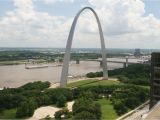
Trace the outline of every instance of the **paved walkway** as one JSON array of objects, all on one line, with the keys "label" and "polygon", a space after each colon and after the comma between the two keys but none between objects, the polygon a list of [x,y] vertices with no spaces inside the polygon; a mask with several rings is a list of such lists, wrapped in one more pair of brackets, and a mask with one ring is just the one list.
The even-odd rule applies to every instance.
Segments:
[{"label": "paved walkway", "polygon": [[46,107],[41,107],[35,110],[34,115],[30,118],[27,120],[38,120],[46,117],[47,116],[51,116],[49,117],[53,118],[55,113],[56,112],[60,110],[60,108],[58,108],[51,106],[44,106]]},{"label": "paved walkway", "polygon": [[[37,108],[34,113],[32,117],[27,120],[37,120],[45,118],[47,116],[52,117],[50,118],[54,118],[55,111],[56,112],[60,110],[62,109],[60,108],[59,108],[52,106],[45,106],[43,107]],[[72,107],[74,103],[74,101],[69,102],[67,103],[67,107],[69,111],[72,111]]]}]

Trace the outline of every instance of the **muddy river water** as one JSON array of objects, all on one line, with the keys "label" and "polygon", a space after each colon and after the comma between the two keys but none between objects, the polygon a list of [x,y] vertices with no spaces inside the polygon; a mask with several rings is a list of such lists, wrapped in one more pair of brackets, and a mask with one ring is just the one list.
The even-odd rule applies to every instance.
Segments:
[{"label": "muddy river water", "polygon": [[[48,81],[52,83],[59,82],[60,78],[61,72],[62,67],[60,66],[43,68],[35,69],[25,69],[25,65],[23,64],[21,65],[16,65],[4,66],[0,66],[0,88],[7,87],[18,87],[25,84],[29,82],[38,81]],[[95,61],[81,61],[80,64],[76,64],[75,62],[72,62],[69,68],[69,75],[74,76],[84,76],[86,73],[91,72],[101,71],[103,69],[100,67],[100,63]],[[123,67],[123,64],[119,63],[108,63],[108,69],[112,69],[119,68]]]}]

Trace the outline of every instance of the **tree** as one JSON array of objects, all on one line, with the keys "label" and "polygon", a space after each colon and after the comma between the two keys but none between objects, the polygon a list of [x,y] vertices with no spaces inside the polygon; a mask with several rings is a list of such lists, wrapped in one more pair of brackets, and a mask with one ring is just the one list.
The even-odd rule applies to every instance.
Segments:
[{"label": "tree", "polygon": [[124,101],[126,106],[131,109],[133,109],[140,104],[140,100],[134,97],[130,97],[128,98]]},{"label": "tree", "polygon": [[94,94],[90,91],[86,92],[82,92],[79,96],[79,98],[83,98],[81,97],[86,98],[93,100],[94,98]]},{"label": "tree", "polygon": [[61,117],[63,113],[62,114],[62,110],[60,110],[56,112],[55,113],[54,115],[56,120],[61,120]]},{"label": "tree", "polygon": [[21,102],[21,103],[17,110],[16,115],[17,118],[27,117],[28,115],[28,110],[29,112],[28,108],[28,104],[27,101],[23,101],[25,102]]},{"label": "tree", "polygon": [[114,108],[119,115],[121,115],[127,112],[128,109],[127,108],[123,102],[118,100],[114,103]]},{"label": "tree", "polygon": [[55,113],[54,115],[56,120],[61,120],[62,118],[61,118],[63,114],[63,120],[64,119],[71,118],[72,114],[73,113],[69,112],[69,110],[65,108],[56,112]]},{"label": "tree", "polygon": [[74,120],[97,120],[96,115],[87,111],[83,111],[79,113],[78,113],[74,116]]},{"label": "tree", "polygon": [[64,107],[66,102],[66,97],[64,95],[60,95],[57,99],[56,105],[58,106],[56,107]]},{"label": "tree", "polygon": [[93,96],[91,92],[85,92],[87,93],[82,93],[75,102],[72,108],[73,110],[74,119],[83,119],[81,120],[94,119],[99,120],[101,117],[101,109],[100,104],[96,103],[94,103],[94,101]]},{"label": "tree", "polygon": [[28,102],[28,116],[32,116],[34,112],[34,111],[37,107],[38,106],[35,100],[36,99],[30,98]]},{"label": "tree", "polygon": [[[126,68],[122,68],[111,70],[110,69],[108,73],[110,77],[111,76],[115,76],[118,77],[121,82],[132,84],[141,85],[149,85],[149,75],[150,69],[149,65],[139,64],[132,64],[134,65],[130,65]],[[86,76],[90,78],[98,77],[102,77],[103,76],[103,72],[89,72],[91,73],[87,73]]]},{"label": "tree", "polygon": [[46,95],[42,95],[38,97],[37,96],[38,106],[46,105],[50,105],[52,102],[50,97]]},{"label": "tree", "polygon": [[19,107],[18,108],[16,113],[16,117],[19,118],[29,117],[33,115],[34,111],[37,107],[37,105],[36,101],[32,98],[29,98],[31,99],[21,102]]},{"label": "tree", "polygon": [[95,110],[94,108],[96,115],[97,119],[100,119],[102,115],[101,108],[100,104],[96,103],[95,104]]}]

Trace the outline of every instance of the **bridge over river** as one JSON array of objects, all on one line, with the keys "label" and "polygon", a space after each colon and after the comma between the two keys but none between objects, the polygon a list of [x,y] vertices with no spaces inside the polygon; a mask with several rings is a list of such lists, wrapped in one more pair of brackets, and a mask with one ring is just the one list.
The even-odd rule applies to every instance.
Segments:
[{"label": "bridge over river", "polygon": [[[119,57],[115,58],[107,58],[107,63],[116,63],[123,64],[123,66],[124,68],[128,66],[130,64],[149,64],[148,59],[138,58],[134,58],[122,57]],[[62,66],[62,63],[60,63],[56,65],[49,65],[45,64],[39,65],[40,64],[35,65],[33,64],[34,65],[30,64],[32,65],[28,64],[28,66],[26,63],[25,68],[28,69],[33,69],[40,68],[53,67]],[[103,66],[102,61],[102,59],[100,58],[98,59],[78,59],[76,60],[76,64],[80,64],[80,61],[93,61],[98,62],[100,63],[100,67],[101,67]]]},{"label": "bridge over river", "polygon": [[[108,62],[113,63],[119,63],[123,64],[124,67],[126,67],[130,64],[148,64],[149,62],[148,63],[149,60],[148,59],[138,58],[132,58],[124,57],[126,58],[122,57],[118,57],[120,58],[107,58],[107,62],[110,63]],[[100,64],[101,68],[103,64],[102,63],[102,59],[101,58],[99,59],[87,59],[82,61],[95,61],[100,62]],[[78,59],[76,60],[76,64],[80,64],[80,61],[82,60]]]}]

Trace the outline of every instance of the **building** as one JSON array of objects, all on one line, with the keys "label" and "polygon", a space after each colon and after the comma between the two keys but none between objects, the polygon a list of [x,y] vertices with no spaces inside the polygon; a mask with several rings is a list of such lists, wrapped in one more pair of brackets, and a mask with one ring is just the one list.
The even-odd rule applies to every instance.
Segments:
[{"label": "building", "polygon": [[150,96],[151,100],[150,98],[150,108],[152,108],[159,100],[160,102],[160,53],[152,53],[151,58],[151,83]]},{"label": "building", "polygon": [[134,56],[136,57],[140,57],[142,55],[140,49],[135,49]]}]

